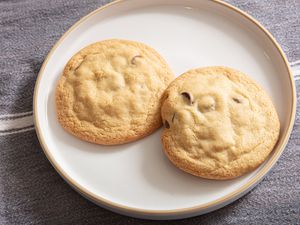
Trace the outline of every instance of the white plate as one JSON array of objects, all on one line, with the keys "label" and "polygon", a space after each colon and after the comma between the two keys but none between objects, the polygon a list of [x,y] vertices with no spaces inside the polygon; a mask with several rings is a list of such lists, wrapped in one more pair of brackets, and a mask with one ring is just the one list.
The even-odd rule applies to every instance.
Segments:
[{"label": "white plate", "polygon": [[[188,217],[205,213],[219,208],[233,201],[243,195],[257,184],[276,162],[288,140],[295,116],[295,92],[294,85],[286,58],[270,34],[249,16],[227,4],[216,1],[196,0],[125,0],[112,3],[93,12],[76,23],[58,42],[50,52],[41,69],[35,89],[34,110],[36,129],[45,153],[50,161],[63,178],[74,188],[93,202],[117,212],[131,216],[155,219],[171,219]],[[221,65],[232,67],[247,73],[265,88],[272,98],[279,114],[282,127],[279,143],[267,161],[255,171],[240,178],[228,181],[215,181],[198,178],[183,172],[173,166],[163,154],[160,139],[161,130],[146,138],[129,144],[111,147],[92,144],[82,141],[65,132],[59,124],[56,118],[54,99],[55,86],[64,66],[73,54],[90,43],[110,38],[128,39],[143,42],[155,48],[167,60],[174,72],[178,75],[194,67]]]}]

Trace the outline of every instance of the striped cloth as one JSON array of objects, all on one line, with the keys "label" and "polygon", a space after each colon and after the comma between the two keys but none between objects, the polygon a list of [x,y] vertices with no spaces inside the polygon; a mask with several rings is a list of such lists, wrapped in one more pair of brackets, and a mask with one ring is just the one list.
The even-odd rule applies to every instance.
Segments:
[{"label": "striped cloth", "polygon": [[[0,224],[128,224],[150,224],[152,221],[140,220],[119,215],[96,206],[79,195],[66,184],[55,171],[45,157],[37,139],[33,124],[32,100],[35,81],[43,60],[53,45],[66,30],[77,20],[91,11],[110,1],[106,0],[0,0],[0,149]],[[208,214],[185,220],[157,222],[157,224],[280,224],[300,224],[300,115],[298,110],[295,125],[289,142],[281,157],[270,173],[257,187],[244,197],[226,207]],[[298,90],[300,85],[300,0],[225,0],[252,15],[262,23],[275,37],[281,45],[290,62]],[[298,109],[300,104],[298,99]]]}]

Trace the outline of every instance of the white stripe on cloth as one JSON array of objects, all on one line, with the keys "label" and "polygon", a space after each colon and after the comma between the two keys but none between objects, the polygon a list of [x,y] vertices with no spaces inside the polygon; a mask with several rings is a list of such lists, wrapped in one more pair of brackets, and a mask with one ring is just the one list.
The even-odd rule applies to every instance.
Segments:
[{"label": "white stripe on cloth", "polygon": [[4,136],[12,134],[20,133],[28,131],[35,130],[35,128],[33,127],[29,127],[27,128],[23,128],[18,130],[3,132],[5,133],[0,133],[0,136]]},{"label": "white stripe on cloth", "polygon": [[292,67],[292,71],[295,78],[296,81],[297,79],[296,78],[298,77],[295,77],[300,75],[300,64],[298,64],[293,66]]},{"label": "white stripe on cloth", "polygon": [[[18,113],[12,114],[0,115],[0,136],[2,136],[19,133],[34,130],[33,123],[33,114],[32,110],[27,112]],[[290,64],[296,81],[300,79],[300,60],[298,60],[291,63]]]},{"label": "white stripe on cloth", "polygon": [[291,66],[293,66],[297,64],[300,64],[300,60],[296,60],[298,61],[291,62],[290,65]]},{"label": "white stripe on cloth", "polygon": [[18,118],[13,119],[5,120],[0,121],[0,132],[4,132],[6,131],[20,129],[26,127],[33,126],[33,115],[28,115],[30,116],[26,116]]},{"label": "white stripe on cloth", "polygon": [[3,119],[8,118],[19,117],[27,115],[33,114],[33,111],[29,111],[20,113],[10,114],[0,115],[0,120]]}]

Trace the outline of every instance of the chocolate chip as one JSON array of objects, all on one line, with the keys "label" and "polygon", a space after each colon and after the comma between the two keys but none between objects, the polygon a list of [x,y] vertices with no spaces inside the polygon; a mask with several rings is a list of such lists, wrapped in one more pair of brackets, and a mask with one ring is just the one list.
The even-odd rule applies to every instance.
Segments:
[{"label": "chocolate chip", "polygon": [[173,124],[175,117],[176,113],[174,113],[171,121],[172,121]]},{"label": "chocolate chip", "polygon": [[131,60],[131,64],[136,65],[136,58],[142,58],[142,56],[141,55],[138,55],[134,56]]},{"label": "chocolate chip", "polygon": [[166,120],[164,124],[165,126],[165,128],[169,129],[170,127],[169,122]]},{"label": "chocolate chip", "polygon": [[237,103],[241,103],[241,100],[237,98],[232,98],[234,102],[235,101]]},{"label": "chocolate chip", "polygon": [[194,103],[193,98],[193,97],[190,93],[186,92],[182,92],[181,95],[188,100],[189,104],[192,105]]}]

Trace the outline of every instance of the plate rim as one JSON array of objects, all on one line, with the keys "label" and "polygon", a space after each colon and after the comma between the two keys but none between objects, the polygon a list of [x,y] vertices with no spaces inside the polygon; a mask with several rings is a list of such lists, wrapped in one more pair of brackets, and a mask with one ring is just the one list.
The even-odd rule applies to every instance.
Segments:
[{"label": "plate rim", "polygon": [[277,161],[284,150],[292,131],[295,119],[296,109],[296,95],[295,84],[291,70],[291,69],[285,54],[278,43],[269,31],[261,25],[258,21],[248,14],[240,9],[228,3],[218,0],[210,0],[213,2],[236,12],[259,28],[271,42],[278,51],[283,61],[288,72],[292,95],[292,107],[289,120],[289,124],[283,138],[282,144],[277,148],[273,155],[260,171],[245,184],[237,189],[222,197],[214,200],[207,203],[185,208],[166,210],[160,210],[144,209],[128,206],[111,201],[95,194],[91,192],[81,185],[75,180],[70,177],[61,167],[54,158],[45,141],[42,130],[40,126],[38,115],[38,103],[37,105],[38,94],[41,78],[50,58],[61,43],[72,31],[85,21],[94,15],[113,5],[123,2],[128,2],[131,0],[115,0],[94,10],[81,18],[70,27],[59,39],[53,46],[45,58],[37,77],[36,83],[34,88],[33,103],[33,110],[34,124],[37,136],[43,151],[49,161],[61,177],[73,188],[86,198],[99,205],[117,212],[129,215],[138,215],[144,218],[148,217],[181,216],[189,214],[189,215],[204,211],[208,212],[224,206],[240,197],[252,189],[271,169]]}]

